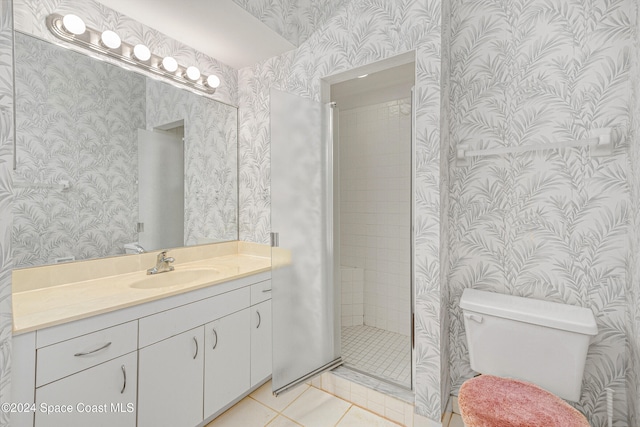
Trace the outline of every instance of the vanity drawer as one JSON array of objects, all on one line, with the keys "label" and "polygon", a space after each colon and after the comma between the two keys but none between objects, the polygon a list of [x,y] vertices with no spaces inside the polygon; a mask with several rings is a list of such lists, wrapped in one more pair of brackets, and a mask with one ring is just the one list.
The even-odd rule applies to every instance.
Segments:
[{"label": "vanity drawer", "polygon": [[138,321],[132,321],[45,347],[37,350],[36,388],[40,386],[131,352],[137,350],[138,326]]},{"label": "vanity drawer", "polygon": [[257,283],[251,286],[251,306],[267,300],[271,299],[271,290],[272,284],[271,280],[261,282]]},{"label": "vanity drawer", "polygon": [[146,317],[140,319],[139,349],[147,346],[223,317],[248,307],[250,302],[250,290],[246,287],[198,301]]}]

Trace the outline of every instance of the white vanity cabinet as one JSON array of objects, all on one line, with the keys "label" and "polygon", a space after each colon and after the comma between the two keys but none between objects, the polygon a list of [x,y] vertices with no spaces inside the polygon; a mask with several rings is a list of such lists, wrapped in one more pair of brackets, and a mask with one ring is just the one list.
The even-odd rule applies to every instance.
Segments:
[{"label": "white vanity cabinet", "polygon": [[139,350],[138,402],[138,427],[187,426],[195,426],[203,420],[203,386],[204,328],[198,327]]},{"label": "white vanity cabinet", "polygon": [[41,387],[36,390],[36,399],[35,425],[39,427],[67,427],[71,426],[122,427],[136,427],[136,405],[137,353],[133,352]]},{"label": "white vanity cabinet", "polygon": [[37,352],[36,387],[40,387],[51,382],[123,355],[137,350],[138,330],[138,321],[125,323],[50,345],[39,348]]},{"label": "white vanity cabinet", "polygon": [[252,320],[251,335],[251,386],[254,387],[268,378],[272,372],[272,338],[271,333],[272,329],[271,312],[271,301],[269,300],[251,307]]},{"label": "white vanity cabinet", "polygon": [[[37,408],[35,412],[11,415],[11,427],[89,426],[122,427],[192,427],[201,426],[245,396],[271,375],[271,343],[270,272],[250,276],[68,323],[18,335],[14,339],[13,357],[16,361],[12,375],[12,397],[15,403],[73,405],[73,413],[45,414]],[[80,413],[78,405],[88,405],[91,413]]]},{"label": "white vanity cabinet", "polygon": [[251,293],[251,386],[253,387],[259,384],[268,378],[272,372],[272,321],[271,298],[271,281],[266,281],[252,285]]},{"label": "white vanity cabinet", "polygon": [[134,427],[136,424],[135,415],[137,367],[137,322],[133,321],[118,325],[68,340],[42,347],[37,350],[35,384],[35,425],[39,427],[76,426],[86,425],[109,426],[117,425]]},{"label": "white vanity cabinet", "polygon": [[204,354],[205,360],[204,375],[204,412],[206,417],[219,411],[250,389],[250,339],[250,310],[247,308],[205,325],[205,350]]}]

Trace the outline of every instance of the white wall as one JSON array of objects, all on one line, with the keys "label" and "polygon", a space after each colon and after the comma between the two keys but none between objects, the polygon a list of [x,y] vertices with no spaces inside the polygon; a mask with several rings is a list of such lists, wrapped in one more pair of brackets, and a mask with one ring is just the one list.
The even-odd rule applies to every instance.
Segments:
[{"label": "white wall", "polygon": [[405,335],[410,335],[410,255],[411,113],[410,98],[387,102],[344,110],[340,110],[340,171],[341,265],[364,268],[364,324]]},{"label": "white wall", "polygon": [[364,269],[356,267],[349,267],[341,266],[341,327],[359,326],[364,324]]}]

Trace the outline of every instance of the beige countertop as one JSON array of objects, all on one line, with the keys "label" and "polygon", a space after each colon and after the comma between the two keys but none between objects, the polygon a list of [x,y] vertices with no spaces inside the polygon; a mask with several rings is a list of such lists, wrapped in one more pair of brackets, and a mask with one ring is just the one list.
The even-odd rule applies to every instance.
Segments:
[{"label": "beige countertop", "polygon": [[[176,265],[174,272],[148,276],[144,270],[51,286],[14,292],[12,296],[13,304],[14,334],[23,333],[125,308],[240,278],[271,270],[271,260],[267,257],[244,254],[230,254]],[[143,287],[153,283],[148,281],[157,279],[166,281],[181,276],[180,283],[159,287]],[[185,274],[190,269],[193,273]]]}]

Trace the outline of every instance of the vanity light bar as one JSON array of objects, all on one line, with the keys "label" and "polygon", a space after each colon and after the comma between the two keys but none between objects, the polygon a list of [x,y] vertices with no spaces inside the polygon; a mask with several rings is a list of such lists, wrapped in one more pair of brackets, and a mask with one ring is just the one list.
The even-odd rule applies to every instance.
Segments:
[{"label": "vanity light bar", "polygon": [[47,17],[46,22],[48,28],[58,38],[65,41],[120,60],[125,63],[171,79],[184,85],[212,95],[220,83],[220,79],[214,75],[205,76],[201,74],[199,69],[193,66],[185,67],[181,65],[172,57],[161,57],[150,52],[146,46],[139,44],[134,46],[122,41],[115,32],[108,30],[101,32],[86,26],[80,17],[70,14],[66,15],[52,14]]}]

